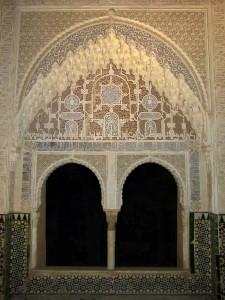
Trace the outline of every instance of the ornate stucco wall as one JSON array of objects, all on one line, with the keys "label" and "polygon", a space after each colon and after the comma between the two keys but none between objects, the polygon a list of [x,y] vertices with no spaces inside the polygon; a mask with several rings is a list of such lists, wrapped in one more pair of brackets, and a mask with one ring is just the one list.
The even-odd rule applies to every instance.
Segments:
[{"label": "ornate stucco wall", "polygon": [[[122,187],[127,175],[136,165],[149,161],[154,161],[169,169],[176,179],[182,195],[184,235],[184,249],[191,242],[190,248],[184,256],[194,268],[192,273],[161,274],[162,282],[158,285],[154,283],[157,276],[132,274],[132,282],[139,282],[141,276],[146,279],[146,286],[142,287],[143,293],[174,293],[171,282],[178,281],[176,289],[179,293],[217,294],[222,300],[224,296],[224,229],[225,195],[224,185],[225,169],[224,125],[225,113],[225,0],[167,0],[113,1],[109,0],[77,1],[40,0],[5,0],[0,3],[1,16],[0,35],[0,205],[1,246],[0,275],[2,279],[1,293],[39,293],[47,283],[46,294],[53,290],[59,293],[59,286],[65,287],[60,291],[66,292],[70,285],[64,273],[55,278],[44,272],[29,271],[29,262],[33,269],[35,265],[35,241],[37,213],[41,200],[41,188],[50,172],[62,163],[72,161],[84,164],[93,170],[101,183],[103,208],[118,210],[122,204]],[[92,284],[83,290],[89,293],[97,286],[98,292],[106,288],[102,279],[95,274],[92,278]],[[112,277],[107,277],[115,292],[123,291],[122,282],[126,279],[122,273],[118,278],[118,286],[111,284]],[[25,253],[19,265],[12,259],[21,253]],[[137,288],[127,283],[126,291],[137,293]],[[11,232],[16,231],[22,240],[21,245]],[[113,123],[116,130],[107,131]],[[217,268],[219,276],[213,280]],[[209,232],[210,238],[202,244]],[[162,290],[163,279],[167,284]],[[117,189],[110,188],[113,182]],[[14,247],[9,246],[13,240]],[[200,259],[203,252],[204,260]]]}]

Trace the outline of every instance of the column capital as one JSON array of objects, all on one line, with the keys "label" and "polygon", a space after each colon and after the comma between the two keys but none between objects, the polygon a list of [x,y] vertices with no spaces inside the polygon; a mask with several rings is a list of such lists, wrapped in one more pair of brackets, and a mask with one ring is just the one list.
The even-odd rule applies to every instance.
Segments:
[{"label": "column capital", "polygon": [[117,221],[117,217],[119,210],[111,209],[113,210],[105,210],[107,223],[108,223],[108,230],[115,230],[115,225]]}]

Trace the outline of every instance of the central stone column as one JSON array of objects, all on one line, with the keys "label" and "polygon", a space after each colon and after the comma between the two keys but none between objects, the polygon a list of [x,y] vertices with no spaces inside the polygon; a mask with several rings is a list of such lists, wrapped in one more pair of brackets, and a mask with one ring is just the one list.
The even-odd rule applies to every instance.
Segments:
[{"label": "central stone column", "polygon": [[109,270],[113,270],[115,267],[115,243],[116,231],[115,227],[117,220],[118,210],[107,210],[106,213],[106,217],[108,225],[107,234],[107,247],[108,251],[107,256],[107,267]]}]

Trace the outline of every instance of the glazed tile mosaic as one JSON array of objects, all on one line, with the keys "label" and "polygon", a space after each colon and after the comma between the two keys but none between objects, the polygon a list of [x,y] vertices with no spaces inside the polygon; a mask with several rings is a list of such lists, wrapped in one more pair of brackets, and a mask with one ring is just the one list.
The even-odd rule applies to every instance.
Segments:
[{"label": "glazed tile mosaic", "polygon": [[[28,274],[29,234],[29,214],[19,214],[9,215],[11,227],[10,275],[9,286],[10,294],[103,294],[200,294],[212,294],[212,285],[211,281],[212,271],[211,266],[212,262],[211,253],[211,237],[210,235],[213,217],[210,213],[191,213],[191,226],[194,231],[191,236],[195,239],[190,243],[194,245],[194,257],[192,273],[186,271],[182,271],[151,273],[146,272],[142,273],[138,272],[109,272],[81,275],[69,272],[68,274],[57,272],[40,271],[33,271]],[[220,231],[221,237],[224,233],[224,223],[220,223]],[[221,260],[221,267],[223,268],[223,260]],[[221,256],[223,251],[221,247]]]},{"label": "glazed tile mosaic", "polygon": [[10,234],[10,239],[9,262],[8,260],[9,268],[9,289],[10,293],[14,293],[18,291],[18,287],[23,285],[27,277],[28,268],[29,234],[29,214],[8,214],[8,219]]},{"label": "glazed tile mosaic", "polygon": [[4,294],[4,281],[5,263],[5,228],[5,217],[4,215],[0,215],[0,294]]},{"label": "glazed tile mosaic", "polygon": [[211,214],[211,230],[210,234],[211,238],[211,258],[212,264],[211,262],[212,281],[212,288],[214,296],[219,294],[219,279],[217,275],[217,268],[218,250],[218,216],[214,214]]},{"label": "glazed tile mosaic", "polygon": [[225,215],[219,215],[218,218],[219,218],[218,222],[218,226],[219,244],[219,270],[218,270],[220,282],[221,298],[221,299],[225,299]]}]

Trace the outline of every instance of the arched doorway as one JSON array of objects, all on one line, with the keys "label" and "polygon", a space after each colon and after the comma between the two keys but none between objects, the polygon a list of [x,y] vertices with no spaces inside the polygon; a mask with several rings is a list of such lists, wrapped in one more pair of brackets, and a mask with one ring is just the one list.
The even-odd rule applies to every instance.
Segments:
[{"label": "arched doorway", "polygon": [[118,216],[116,231],[116,267],[177,267],[177,223],[177,185],[175,179],[169,171],[160,165],[153,163],[146,163],[139,166],[130,173],[124,185],[123,194],[123,204],[120,212]]},{"label": "arched doorway", "polygon": [[106,266],[107,256],[106,218],[101,205],[101,189],[97,178],[93,172],[83,165],[73,163],[69,163],[58,168],[50,175],[46,182],[46,266]]}]

